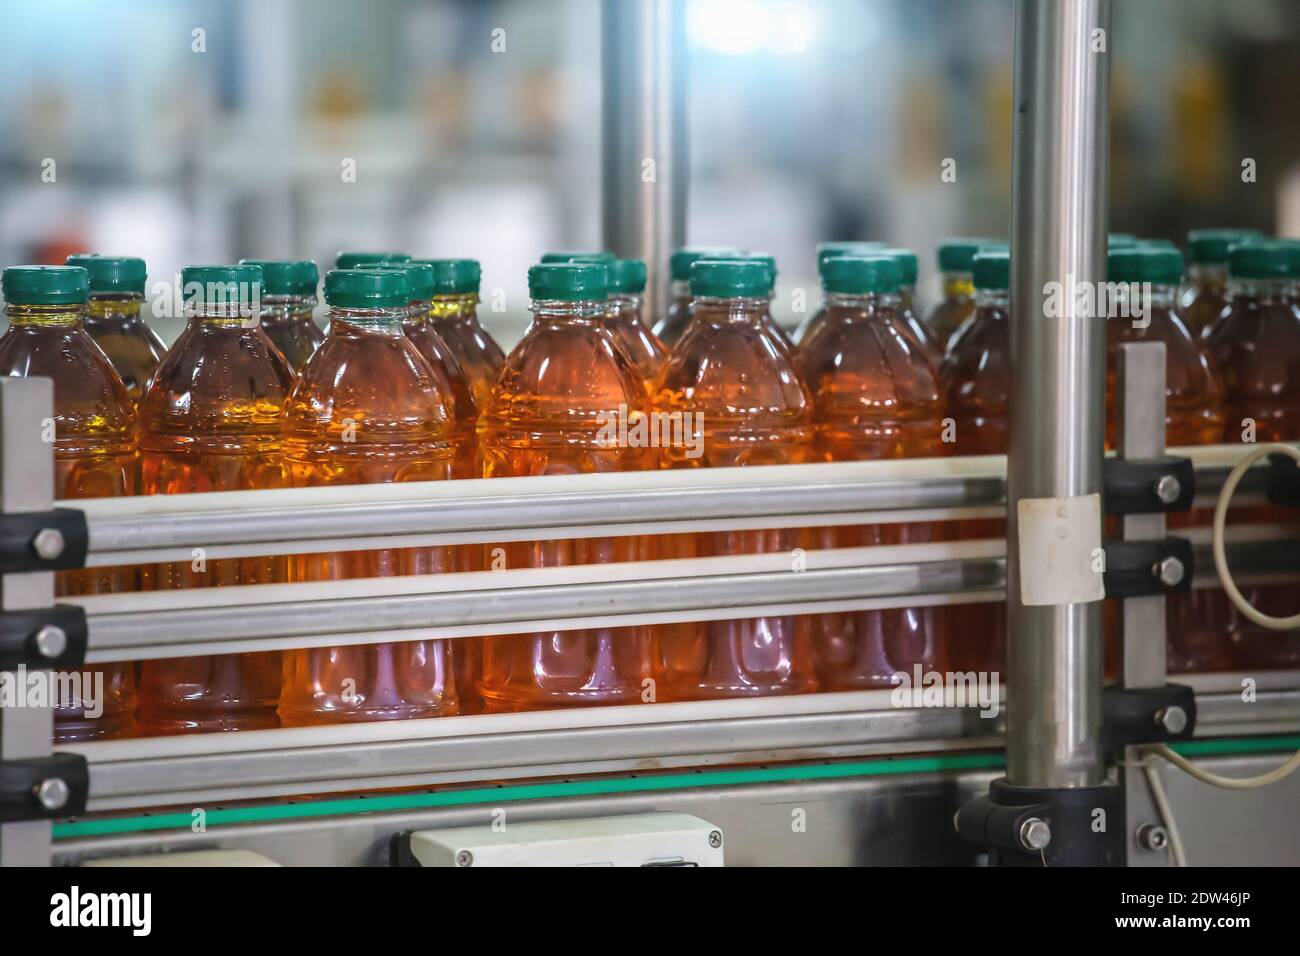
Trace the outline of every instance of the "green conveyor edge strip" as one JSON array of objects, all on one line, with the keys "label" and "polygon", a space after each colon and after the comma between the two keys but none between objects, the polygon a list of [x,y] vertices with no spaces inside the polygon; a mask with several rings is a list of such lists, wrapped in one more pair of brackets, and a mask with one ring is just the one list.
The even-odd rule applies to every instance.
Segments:
[{"label": "green conveyor edge strip", "polygon": [[[459,790],[369,796],[212,809],[206,812],[206,827],[269,822],[316,817],[574,797],[807,780],[819,780],[961,770],[996,769],[1006,765],[1002,752],[904,757],[885,757],[853,762],[695,771],[501,786]],[[53,837],[59,839],[190,828],[193,821],[190,811],[182,811],[54,822]],[[1231,755],[1300,749],[1300,735],[1291,736],[1190,741],[1174,745],[1174,749],[1187,756]]]}]

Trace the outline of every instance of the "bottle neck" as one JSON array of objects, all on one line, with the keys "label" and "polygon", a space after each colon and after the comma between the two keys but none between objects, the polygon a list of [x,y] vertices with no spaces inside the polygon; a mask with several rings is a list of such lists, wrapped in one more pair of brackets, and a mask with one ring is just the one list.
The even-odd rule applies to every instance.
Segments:
[{"label": "bottle neck", "polygon": [[692,300],[692,310],[696,320],[716,324],[738,324],[761,325],[768,319],[770,298],[766,297],[725,297],[695,296]]},{"label": "bottle neck", "polygon": [[609,307],[608,301],[584,300],[573,301],[569,300],[534,299],[530,307],[535,321],[545,323],[578,322],[586,320],[597,320],[605,317]]},{"label": "bottle neck", "polygon": [[1004,311],[1009,310],[1009,290],[1005,289],[977,288],[975,292],[975,300],[978,308],[992,308]]},{"label": "bottle neck", "polygon": [[638,315],[641,307],[642,299],[640,295],[620,293],[609,297],[608,312],[611,318],[634,317]]},{"label": "bottle neck", "polygon": [[260,319],[263,324],[271,324],[310,321],[314,308],[317,303],[314,296],[262,296]]},{"label": "bottle neck", "polygon": [[336,337],[341,335],[380,334],[394,336],[403,336],[402,325],[406,321],[409,311],[408,307],[372,308],[349,308],[334,306],[329,310],[329,335]]},{"label": "bottle neck", "polygon": [[83,303],[48,305],[31,305],[8,303],[6,307],[6,313],[13,327],[54,328],[72,329],[81,327],[87,306]]},{"label": "bottle neck", "polygon": [[856,294],[833,292],[824,292],[824,300],[828,309],[845,309],[875,311],[883,308],[892,309],[898,309],[901,304],[901,297],[897,292],[891,293],[878,293]]},{"label": "bottle neck", "polygon": [[127,293],[129,294],[92,295],[89,300],[85,319],[88,325],[126,324],[139,321],[144,299],[143,294]]},{"label": "bottle neck", "polygon": [[1228,277],[1226,265],[1218,263],[1201,263],[1189,265],[1187,276],[1189,283],[1200,288],[1221,289],[1227,285]]},{"label": "bottle neck", "polygon": [[971,273],[967,272],[949,272],[942,275],[942,286],[943,298],[947,300],[966,301],[976,296]]},{"label": "bottle neck", "polygon": [[410,328],[418,328],[428,324],[431,316],[431,302],[427,300],[412,300],[408,305],[402,324]]},{"label": "bottle neck", "polygon": [[435,296],[430,303],[429,316],[433,322],[460,320],[476,320],[479,297],[476,293]]},{"label": "bottle neck", "polygon": [[1122,282],[1113,284],[1115,301],[1107,311],[1107,318],[1127,318],[1144,313],[1151,309],[1173,309],[1177,297],[1178,286],[1170,284],[1139,282]]},{"label": "bottle neck", "polygon": [[1285,301],[1295,281],[1287,278],[1262,279],[1230,278],[1227,287],[1227,293],[1229,301],[1248,300],[1264,304],[1271,304]]},{"label": "bottle neck", "polygon": [[685,303],[689,303],[692,298],[689,287],[689,280],[672,280],[670,284],[670,294],[673,299]]},{"label": "bottle neck", "polygon": [[189,322],[212,328],[256,328],[260,322],[260,301],[255,308],[246,302],[212,301],[203,301],[191,300],[185,304],[185,312]]}]

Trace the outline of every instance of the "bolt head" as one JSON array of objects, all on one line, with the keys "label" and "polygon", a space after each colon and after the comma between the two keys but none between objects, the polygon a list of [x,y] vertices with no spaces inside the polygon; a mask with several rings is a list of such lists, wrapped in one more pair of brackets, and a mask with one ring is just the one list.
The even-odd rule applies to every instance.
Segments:
[{"label": "bolt head", "polygon": [[1041,818],[1034,817],[1024,821],[1020,829],[1020,841],[1025,850],[1040,851],[1046,848],[1050,843],[1052,835],[1049,824]]},{"label": "bolt head", "polygon": [[1170,556],[1160,561],[1153,570],[1155,575],[1161,583],[1167,587],[1174,587],[1181,583],[1186,573],[1183,563],[1177,558]]},{"label": "bolt head", "polygon": [[66,806],[70,797],[70,789],[65,781],[61,778],[48,778],[35,785],[33,792],[39,804],[48,811],[57,811]]},{"label": "bolt head", "polygon": [[472,865],[473,861],[473,857],[471,852],[467,850],[460,850],[456,855],[455,862],[458,867],[467,867]]},{"label": "bolt head", "polygon": [[1177,478],[1172,475],[1164,475],[1157,480],[1154,487],[1155,494],[1162,503],[1171,504],[1178,500],[1181,493],[1181,484]]},{"label": "bolt head", "polygon": [[721,831],[717,830],[712,830],[708,836],[708,841],[711,848],[719,848],[722,846],[723,838]]},{"label": "bolt head", "polygon": [[1163,826],[1148,823],[1139,827],[1136,834],[1136,840],[1140,848],[1149,851],[1157,851],[1165,849],[1168,845],[1169,841],[1168,833]]},{"label": "bolt head", "polygon": [[1180,734],[1186,729],[1188,722],[1188,716],[1185,710],[1179,706],[1172,706],[1158,710],[1155,716],[1157,724],[1169,734]]},{"label": "bolt head", "polygon": [[56,659],[64,653],[68,644],[66,632],[60,627],[53,625],[43,625],[32,637],[32,643],[40,657],[51,660]]},{"label": "bolt head", "polygon": [[51,561],[56,559],[63,553],[65,546],[65,539],[61,532],[54,528],[43,528],[36,533],[32,540],[32,546],[36,553],[42,560]]}]

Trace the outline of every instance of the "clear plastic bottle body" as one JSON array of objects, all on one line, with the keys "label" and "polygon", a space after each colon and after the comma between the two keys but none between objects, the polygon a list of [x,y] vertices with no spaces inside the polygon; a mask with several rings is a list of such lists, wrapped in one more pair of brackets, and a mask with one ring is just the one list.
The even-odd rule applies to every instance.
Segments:
[{"label": "clear plastic bottle body", "polygon": [[[1229,286],[1229,305],[1206,339],[1212,363],[1222,373],[1226,391],[1226,419],[1222,441],[1227,443],[1254,442],[1292,442],[1300,440],[1300,309],[1290,300],[1288,280],[1232,280]],[[1231,608],[1229,626],[1236,664],[1241,667],[1293,668],[1300,665],[1300,631],[1284,633],[1262,630]],[[1274,616],[1287,616],[1300,612],[1300,586],[1294,584],[1242,587],[1242,593],[1259,609]],[[1262,506],[1236,509],[1229,516],[1229,523],[1291,521],[1285,510]]]},{"label": "clear plastic bottle body", "polygon": [[[119,375],[83,326],[84,305],[33,306],[10,303],[6,311],[11,324],[0,338],[0,375],[16,377],[44,376],[54,382],[54,439],[55,499],[71,499],[131,495],[137,491],[136,431],[132,401]],[[135,730],[136,684],[133,664],[122,663],[81,670],[82,697],[64,701],[55,711],[54,742],[63,743],[130,736]],[[62,572],[55,574],[55,592],[57,596],[114,593],[136,589],[137,571],[129,566]]]},{"label": "clear plastic bottle body", "polygon": [[[947,413],[953,425],[950,455],[990,455],[1007,453],[1009,390],[1009,293],[1005,290],[979,289],[976,293],[976,310],[952,335],[940,375]],[[954,607],[947,615],[948,664],[953,670],[1003,672],[1006,659],[1006,612],[1002,601]],[[1006,528],[1003,520],[966,520],[953,523],[951,531],[961,538],[1005,538]]]},{"label": "clear plastic bottle body", "polygon": [[675,279],[671,284],[670,293],[671,300],[667,312],[653,327],[653,332],[666,349],[671,351],[684,334],[691,321],[691,306],[692,300],[689,289],[689,282]]},{"label": "clear plastic bottle body", "polygon": [[[506,360],[485,416],[481,436],[485,478],[642,470],[656,467],[656,449],[631,442],[621,443],[609,430],[621,420],[631,423],[649,411],[645,384],[607,325],[605,302],[540,300],[533,302],[533,320],[524,336]],[[650,629],[611,628],[485,637],[481,691],[489,709],[500,711],[559,706],[637,703],[655,674]],[[490,567],[549,567],[648,559],[653,553],[648,538],[620,537],[506,543],[492,559]]]},{"label": "clear plastic bottle body", "polygon": [[121,378],[134,407],[140,402],[167,350],[161,339],[142,318],[143,295],[136,293],[91,294],[85,320],[85,330],[106,355]]},{"label": "clear plastic bottle body", "polygon": [[261,326],[268,337],[285,358],[291,368],[296,372],[300,370],[316,349],[324,340],[325,334],[316,324],[313,317],[313,310],[316,304],[315,298],[310,296],[267,296],[262,297]]},{"label": "clear plastic bottle body", "polygon": [[610,296],[607,320],[615,339],[624,350],[649,389],[667,356],[667,349],[644,322],[642,316],[642,299],[640,295],[620,294]]},{"label": "clear plastic bottle body", "polygon": [[469,380],[480,417],[488,405],[505,357],[504,352],[482,326],[477,316],[478,295],[470,293],[455,295],[436,295],[431,303],[430,318],[432,326],[449,348]]},{"label": "clear plastic bottle body", "polygon": [[934,305],[926,317],[925,322],[941,351],[946,354],[949,343],[957,331],[975,312],[975,291],[970,272],[947,272],[942,275],[943,298]]},{"label": "clear plastic bottle body", "polygon": [[1205,338],[1227,307],[1227,268],[1221,264],[1195,264],[1189,267],[1186,283],[1179,295],[1178,312],[1194,338]]},{"label": "clear plastic bottle body", "polygon": [[[812,398],[798,371],[794,354],[774,329],[766,298],[698,298],[692,303],[693,321],[665,364],[654,389],[654,412],[680,420],[683,434],[692,433],[695,440],[665,449],[661,458],[664,468],[692,468],[797,463],[812,460],[814,435]],[[816,688],[808,618],[790,616],[666,625],[659,630],[666,692],[670,698],[692,699],[808,692]],[[790,551],[804,541],[799,530],[780,529],[674,535],[661,539],[662,557],[690,557]]]},{"label": "clear plastic bottle body", "polygon": [[[284,463],[292,487],[440,480],[453,476],[456,427],[451,410],[454,401],[444,381],[402,330],[407,309],[331,309],[328,335],[302,371],[284,410]],[[458,698],[450,640],[420,641],[285,651],[280,718],[285,725],[431,717],[457,713]],[[328,580],[455,571],[453,548],[386,549],[368,551],[299,555],[289,559],[291,580]]]},{"label": "clear plastic bottle body", "polygon": [[[285,476],[281,454],[280,414],[293,382],[293,373],[283,356],[261,329],[256,316],[217,304],[189,303],[187,325],[160,366],[140,406],[141,494],[169,494],[284,487]],[[143,733],[154,734],[275,727],[280,684],[280,654],[268,652],[152,660],[141,662],[139,722]],[[284,582],[286,558],[276,556],[210,560],[198,552],[191,561],[144,566],[141,570],[141,586],[147,590]]]},{"label": "clear plastic bottle body", "polygon": [[[801,345],[798,364],[814,400],[814,458],[819,461],[855,461],[943,455],[943,408],[937,371],[911,338],[900,313],[901,301],[896,295],[831,295],[827,296],[827,317]],[[811,620],[813,652],[820,686],[827,691],[894,686],[893,676],[903,671],[911,677],[915,664],[928,671],[942,666],[941,615],[936,607],[920,607],[819,615]],[[812,548],[922,543],[942,538],[942,525],[917,523],[810,529],[809,537]]]}]

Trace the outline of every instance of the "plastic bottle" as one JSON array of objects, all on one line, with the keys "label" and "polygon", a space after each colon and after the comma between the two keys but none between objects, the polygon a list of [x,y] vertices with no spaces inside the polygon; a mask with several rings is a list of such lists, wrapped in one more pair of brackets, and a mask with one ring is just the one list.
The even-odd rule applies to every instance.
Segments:
[{"label": "plastic bottle", "polygon": [[[452,475],[454,423],[448,394],[442,392],[430,364],[402,330],[410,298],[405,270],[363,269],[330,271],[325,278],[325,297],[330,309],[329,335],[304,368],[284,410],[284,460],[293,487],[448,479]],[[457,692],[450,640],[417,641],[286,651],[280,717],[286,725],[433,717],[457,712]],[[442,562],[430,559],[437,549],[420,548],[300,555],[290,559],[293,580],[328,580],[450,570],[449,549],[441,549]]]},{"label": "plastic bottle", "polygon": [[1227,306],[1227,263],[1229,246],[1263,239],[1262,235],[1255,230],[1241,229],[1203,229],[1189,231],[1188,238],[1191,265],[1188,271],[1186,284],[1180,295],[1180,312],[1193,335],[1199,337],[1206,336]]},{"label": "plastic bottle", "polygon": [[[949,340],[948,352],[940,372],[947,413],[953,424],[951,455],[1004,455],[1007,450],[1009,387],[1009,253],[1005,248],[984,247],[975,256],[971,264],[976,310]],[[1006,660],[1006,614],[1002,601],[957,607],[948,616],[948,661],[953,670],[1002,671]],[[1004,520],[968,520],[954,523],[957,536],[968,538],[1005,538]]]},{"label": "plastic bottle", "polygon": [[[1223,439],[1226,443],[1300,441],[1300,313],[1288,293],[1300,273],[1300,254],[1295,243],[1261,240],[1254,243],[1232,245],[1228,254],[1228,306],[1207,339],[1212,361],[1223,375],[1226,388],[1226,420]],[[1237,665],[1244,667],[1300,667],[1300,631],[1285,633],[1260,629],[1233,610],[1231,625]],[[1283,585],[1242,587],[1243,595],[1265,613],[1284,617],[1300,611],[1300,587],[1291,583]],[[1264,507],[1233,510],[1229,523],[1238,524],[1247,521],[1291,521],[1294,517],[1285,510]]]},{"label": "plastic bottle", "polygon": [[[283,487],[286,481],[281,456],[280,413],[293,381],[293,372],[258,324],[262,274],[258,266],[191,266],[181,273],[188,324],[165,357],[139,407],[142,494],[167,494]],[[274,727],[281,678],[278,652],[176,658],[141,662],[139,719],[142,732],[153,734]],[[140,573],[144,589],[167,589],[279,582],[285,579],[285,559],[278,556],[212,560],[197,552],[190,561],[145,566]]]},{"label": "plastic bottle", "polygon": [[[797,369],[794,355],[768,314],[774,275],[766,262],[736,260],[698,260],[691,267],[692,322],[666,362],[655,388],[655,412],[680,422],[681,433],[691,439],[663,450],[664,467],[693,468],[806,462],[812,456],[813,412],[811,396]],[[673,698],[708,698],[808,692],[816,688],[807,617],[786,616],[668,625],[660,629],[666,693]],[[674,536],[663,544],[665,558],[790,551],[803,539],[798,529],[736,531]]]},{"label": "plastic bottle", "polygon": [[240,265],[259,265],[263,271],[261,327],[295,371],[299,371],[325,337],[313,319],[319,275],[315,261],[242,259]]},{"label": "plastic bottle", "polygon": [[694,262],[708,258],[725,258],[738,255],[741,250],[730,247],[687,247],[674,252],[670,259],[671,287],[671,302],[666,313],[654,324],[653,330],[666,349],[671,350],[685,332],[691,317],[690,307],[691,299],[689,288],[690,269]]},{"label": "plastic bottle", "polygon": [[[937,369],[914,343],[901,315],[901,268],[893,257],[832,257],[823,263],[822,276],[827,315],[800,347],[799,366],[814,400],[815,461],[854,461],[942,455],[943,410]],[[940,608],[918,607],[818,615],[812,619],[813,649],[820,687],[831,691],[893,686],[893,677],[901,671],[911,677],[915,664],[929,671],[940,664]],[[810,536],[816,548],[923,543],[937,539],[941,531],[935,525],[918,523],[813,529]]]},{"label": "plastic bottle", "polygon": [[972,276],[972,268],[974,257],[981,247],[999,245],[996,240],[980,238],[946,239],[937,249],[937,263],[942,276],[942,299],[931,310],[924,321],[942,351],[946,352],[947,344],[957,330],[975,312],[975,294]]},{"label": "plastic bottle", "polygon": [[108,357],[114,368],[121,377],[134,406],[140,401],[166,351],[166,346],[142,317],[147,268],[142,258],[82,254],[67,257],[67,265],[85,268],[90,276],[89,302],[85,322],[85,330]]},{"label": "plastic bottle", "polygon": [[[601,263],[540,264],[528,270],[533,319],[523,338],[508,356],[483,421],[482,442],[485,477],[574,474],[648,469],[655,466],[657,450],[614,437],[620,423],[643,417],[649,409],[644,383],[607,325],[608,269]],[[485,637],[482,694],[491,710],[512,710],[554,706],[638,703],[654,676],[650,629],[639,626]],[[647,559],[651,553],[648,538],[622,537],[511,543],[505,547],[507,568],[548,567]]]},{"label": "plastic bottle", "polygon": [[[53,380],[54,402],[54,498],[75,499],[135,494],[136,488],[136,436],[132,404],[122,380],[83,326],[90,281],[85,268],[66,266],[18,266],[4,269],[1,283],[10,325],[0,337],[0,375],[15,377],[44,376]],[[129,736],[133,731],[136,690],[132,663],[106,665],[81,670],[72,698],[60,700],[54,716],[54,741],[61,743]],[[55,595],[98,594],[134,590],[137,572],[128,566],[55,573]]]},{"label": "plastic bottle", "polygon": [[434,292],[430,312],[430,322],[450,349],[469,379],[480,417],[488,402],[504,359],[504,352],[481,324],[477,315],[481,270],[478,261],[471,259],[433,259],[413,261],[428,263],[434,269]]}]

